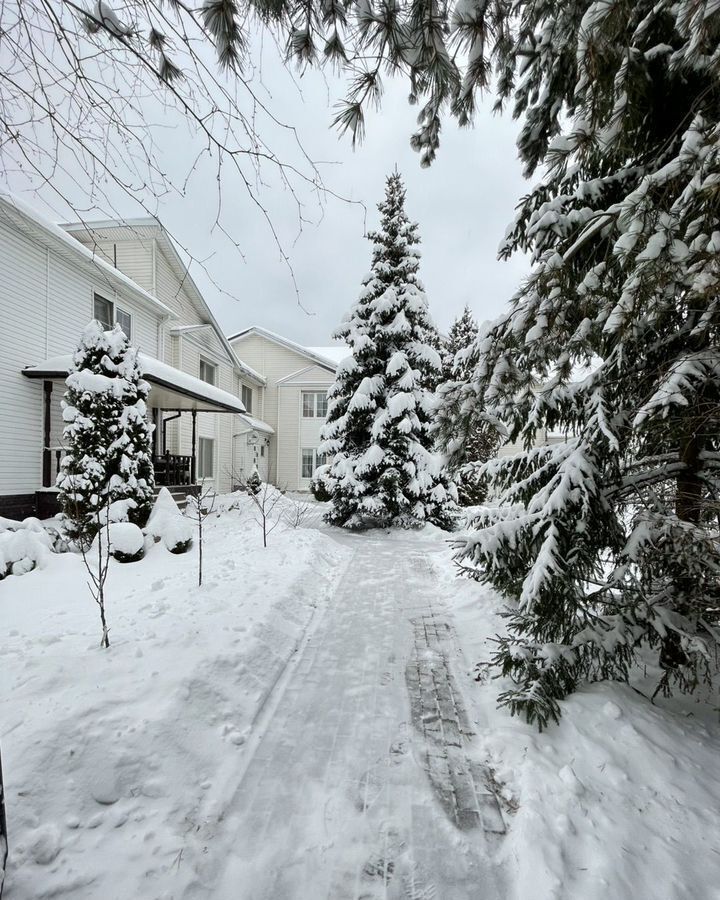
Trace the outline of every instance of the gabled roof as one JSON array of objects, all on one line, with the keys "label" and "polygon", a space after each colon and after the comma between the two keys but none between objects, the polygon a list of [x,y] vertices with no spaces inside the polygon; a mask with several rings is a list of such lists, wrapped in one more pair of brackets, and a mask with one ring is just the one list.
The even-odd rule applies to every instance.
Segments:
[{"label": "gabled roof", "polygon": [[183,260],[168,233],[158,220],[153,217],[68,223],[59,227],[71,234],[85,233],[95,241],[96,232],[102,232],[106,240],[115,241],[127,240],[130,233],[133,237],[154,239],[167,260],[173,272],[193,303],[201,310],[208,320],[233,365],[250,379],[264,385],[266,379],[239,359],[225,336],[209,306],[191,276],[188,267]]},{"label": "gabled roof", "polygon": [[304,367],[285,376],[277,381],[278,386],[293,384],[327,384],[327,381],[318,381],[317,377],[313,378],[308,374],[319,368],[317,364],[313,363],[312,365]]},{"label": "gabled roof", "polygon": [[257,335],[297,353],[307,358],[331,372],[335,373],[338,363],[329,358],[318,353],[316,349],[312,349],[304,346],[260,326],[251,326],[227,337],[231,343],[252,335]]},{"label": "gabled roof", "polygon": [[164,318],[176,318],[175,312],[123,273],[108,263],[83,244],[70,236],[59,226],[47,220],[31,206],[16,196],[0,192],[0,220],[19,230],[28,237],[38,241],[48,247],[64,260],[89,272],[92,276],[115,290],[123,292]]}]

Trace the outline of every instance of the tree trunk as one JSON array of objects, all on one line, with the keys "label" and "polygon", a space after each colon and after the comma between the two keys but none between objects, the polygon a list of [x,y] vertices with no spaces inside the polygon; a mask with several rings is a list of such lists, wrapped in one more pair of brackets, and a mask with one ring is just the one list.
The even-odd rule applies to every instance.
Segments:
[{"label": "tree trunk", "polygon": [[[685,467],[676,480],[676,493],[675,510],[678,520],[696,525],[700,520],[702,495],[702,483],[699,476],[701,443],[695,430],[684,439],[679,456]],[[676,631],[669,631],[663,639],[661,647],[659,662],[664,669],[675,669],[686,665],[688,661],[687,656],[682,647],[680,636]],[[675,600],[674,611],[686,616],[692,607],[690,600],[696,587],[692,579],[685,576],[679,576],[674,580]]]}]

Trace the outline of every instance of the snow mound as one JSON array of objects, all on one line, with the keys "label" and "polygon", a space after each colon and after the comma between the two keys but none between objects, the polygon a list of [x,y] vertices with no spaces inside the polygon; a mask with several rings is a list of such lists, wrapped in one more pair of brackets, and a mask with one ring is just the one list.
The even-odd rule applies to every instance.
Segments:
[{"label": "snow mound", "polygon": [[194,530],[191,522],[179,515],[167,519],[164,526],[162,537],[162,541],[164,545],[170,552],[178,554],[187,551],[192,543],[193,533]]},{"label": "snow mound", "polygon": [[188,549],[192,541],[193,533],[193,526],[181,513],[179,508],[167,488],[163,487],[159,493],[145,529],[146,534],[150,535],[155,541],[162,541],[164,545],[171,553],[183,553]]},{"label": "snow mound", "polygon": [[23,575],[37,568],[43,568],[53,547],[53,541],[49,534],[41,527],[39,531],[26,529],[21,525],[18,531],[7,530],[0,532],[0,579],[10,574],[15,575]]},{"label": "snow mound", "polygon": [[162,539],[166,528],[170,522],[181,516],[180,510],[168,489],[166,487],[162,487],[159,492],[145,528],[146,533],[150,535],[156,540]]},{"label": "snow mound", "polygon": [[[144,536],[141,529],[137,525],[127,522],[113,522],[108,525],[107,530],[103,529],[103,544],[109,540],[111,554],[120,562],[128,562],[140,560],[144,554]],[[96,535],[92,547],[93,551],[97,551],[100,536]]]}]

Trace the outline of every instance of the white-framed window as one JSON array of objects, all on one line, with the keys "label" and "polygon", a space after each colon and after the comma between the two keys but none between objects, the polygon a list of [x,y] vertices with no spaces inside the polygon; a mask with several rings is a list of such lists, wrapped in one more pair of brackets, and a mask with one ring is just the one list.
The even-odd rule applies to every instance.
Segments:
[{"label": "white-framed window", "polygon": [[93,300],[93,316],[102,326],[104,330],[111,330],[114,324],[118,324],[129,340],[132,339],[132,317],[129,312],[119,307],[111,301],[99,294],[95,293]]},{"label": "white-framed window", "polygon": [[323,391],[321,392],[302,392],[302,414],[304,418],[325,418],[327,414],[327,392]]},{"label": "white-framed window", "polygon": [[305,479],[309,479],[313,477],[314,473],[318,467],[326,464],[327,459],[326,455],[318,453],[317,448],[303,448],[301,452],[301,477]]},{"label": "white-framed window", "polygon": [[263,457],[265,456],[265,445],[263,444],[261,444],[260,449],[260,456]]},{"label": "white-framed window", "polygon": [[116,306],[115,313],[115,320],[129,340],[132,338],[132,317],[130,313]]},{"label": "white-framed window", "polygon": [[214,450],[215,442],[213,438],[201,437],[198,440],[198,458],[197,473],[199,479],[210,478],[214,477],[214,458],[215,454]]},{"label": "white-framed window", "polygon": [[114,311],[112,302],[99,294],[94,295],[93,317],[100,323],[104,330],[109,330],[113,327],[114,321]]},{"label": "white-framed window", "polygon": [[212,385],[216,385],[217,367],[216,365],[202,358],[201,357],[199,365],[199,376],[202,381]]},{"label": "white-framed window", "polygon": [[246,409],[247,413],[252,413],[253,399],[253,389],[243,384],[241,387],[241,398],[242,402]]}]

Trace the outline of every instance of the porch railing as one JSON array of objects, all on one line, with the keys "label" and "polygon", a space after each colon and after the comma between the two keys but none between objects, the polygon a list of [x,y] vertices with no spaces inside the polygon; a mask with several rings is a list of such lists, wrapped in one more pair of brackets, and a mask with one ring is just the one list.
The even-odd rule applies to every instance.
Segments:
[{"label": "porch railing", "polygon": [[167,453],[153,457],[153,464],[156,484],[161,486],[172,485],[192,485],[191,473],[192,469],[192,455],[176,455]]},{"label": "porch railing", "polygon": [[63,447],[43,447],[43,487],[54,487],[57,476],[60,470],[60,463],[65,451]]}]

